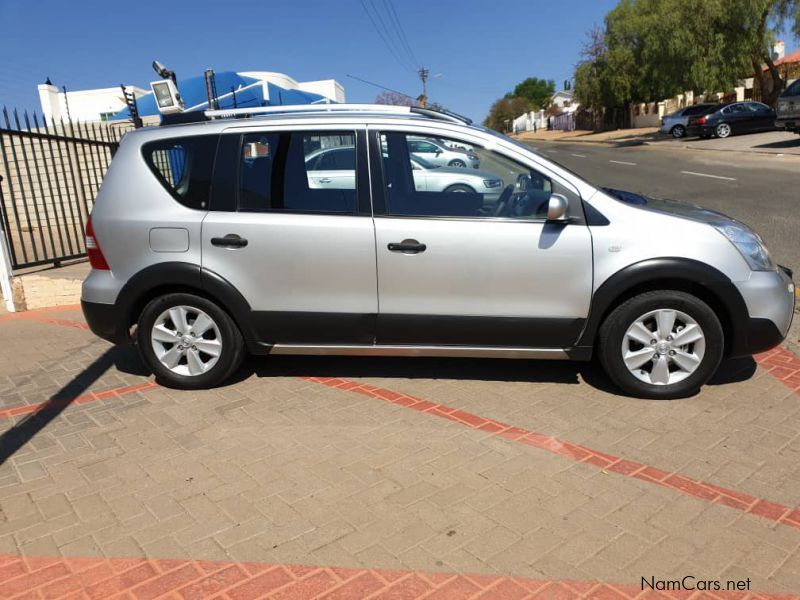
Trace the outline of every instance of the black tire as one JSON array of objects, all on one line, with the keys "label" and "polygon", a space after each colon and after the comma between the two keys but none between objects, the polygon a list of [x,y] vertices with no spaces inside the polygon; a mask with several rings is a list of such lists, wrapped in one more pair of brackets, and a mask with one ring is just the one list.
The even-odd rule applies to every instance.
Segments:
[{"label": "black tire", "polygon": [[[611,380],[625,392],[635,397],[653,399],[670,399],[683,398],[694,394],[714,375],[721,361],[724,349],[724,333],[719,320],[713,310],[702,300],[685,292],[670,290],[657,290],[643,293],[627,300],[614,309],[607,317],[600,327],[598,342],[598,352],[601,363]],[[657,385],[640,380],[629,370],[624,361],[622,351],[624,338],[629,327],[643,315],[658,309],[669,309],[682,312],[696,321],[705,337],[705,351],[700,363],[693,372],[682,380],[672,384]]]},{"label": "black tire", "polygon": [[[216,386],[227,380],[241,364],[245,354],[245,349],[241,332],[227,312],[208,299],[188,293],[169,293],[154,299],[147,304],[139,317],[137,329],[137,344],[142,358],[155,375],[158,383],[167,387],[181,389],[203,389]],[[160,315],[169,309],[180,306],[185,306],[201,310],[211,318],[218,328],[221,340],[221,351],[215,364],[205,372],[195,375],[183,375],[173,372],[157,358],[151,338],[152,329]]]},{"label": "black tire", "polygon": [[475,193],[475,190],[471,187],[465,184],[454,184],[447,187],[444,191],[446,193],[450,193],[454,192],[461,193]]},{"label": "black tire", "polygon": [[466,162],[460,159],[454,159],[448,163],[448,166],[451,167],[466,168]]},{"label": "black tire", "polygon": [[683,125],[679,124],[673,127],[670,132],[674,138],[679,139],[685,137],[687,133],[686,129]]}]

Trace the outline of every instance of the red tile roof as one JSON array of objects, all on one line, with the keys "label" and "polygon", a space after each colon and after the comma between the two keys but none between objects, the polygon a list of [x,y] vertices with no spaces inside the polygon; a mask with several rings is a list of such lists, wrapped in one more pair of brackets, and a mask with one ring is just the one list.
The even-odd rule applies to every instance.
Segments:
[{"label": "red tile roof", "polygon": [[[788,63],[800,63],[800,48],[791,53],[786,55],[782,58],[774,61],[774,64],[777,66]],[[768,66],[764,66],[763,69],[764,71],[768,70]]]}]

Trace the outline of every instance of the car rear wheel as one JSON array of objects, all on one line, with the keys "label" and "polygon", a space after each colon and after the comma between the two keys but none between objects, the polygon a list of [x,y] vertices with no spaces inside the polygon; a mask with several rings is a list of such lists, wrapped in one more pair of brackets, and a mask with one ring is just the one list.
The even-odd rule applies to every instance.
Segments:
[{"label": "car rear wheel", "polygon": [[138,321],[137,342],[143,359],[155,375],[158,382],[168,387],[183,389],[201,389],[215,386],[226,380],[241,363],[244,356],[244,346],[241,334],[230,316],[216,304],[205,298],[188,293],[171,293],[153,299],[143,310]]},{"label": "car rear wheel", "polygon": [[448,163],[448,166],[453,167],[465,168],[466,164],[463,160],[459,159],[454,159]]},{"label": "car rear wheel", "polygon": [[682,138],[686,136],[686,129],[683,125],[679,124],[674,126],[671,130],[671,134],[674,138],[678,139]]},{"label": "car rear wheel", "polygon": [[475,193],[475,190],[469,186],[464,184],[455,184],[447,187],[443,192],[449,193],[447,192],[454,193],[452,192],[459,193]]},{"label": "car rear wheel", "polygon": [[717,137],[721,138],[725,138],[729,137],[732,133],[732,129],[730,125],[726,123],[721,123],[716,126],[715,131]]},{"label": "car rear wheel", "polygon": [[601,326],[599,338],[599,358],[608,375],[622,390],[636,397],[656,399],[682,398],[694,394],[714,374],[722,358],[724,345],[724,334],[719,320],[711,308],[697,297],[680,291],[661,290],[643,293],[624,302],[611,313]]}]

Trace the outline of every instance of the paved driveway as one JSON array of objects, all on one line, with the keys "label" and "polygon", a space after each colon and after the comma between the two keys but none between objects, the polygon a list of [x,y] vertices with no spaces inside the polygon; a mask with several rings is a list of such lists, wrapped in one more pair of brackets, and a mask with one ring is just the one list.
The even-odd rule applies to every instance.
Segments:
[{"label": "paved driveway", "polygon": [[693,399],[667,402],[640,401],[615,395],[598,369],[590,365],[520,361],[274,357],[249,361],[229,386],[209,391],[181,392],[156,386],[132,350],[115,348],[91,336],[75,306],[0,317],[0,597],[150,598],[363,597],[633,597],[670,580],[732,582],[759,594],[790,594],[800,589],[800,360],[787,349],[726,365],[718,378]]}]

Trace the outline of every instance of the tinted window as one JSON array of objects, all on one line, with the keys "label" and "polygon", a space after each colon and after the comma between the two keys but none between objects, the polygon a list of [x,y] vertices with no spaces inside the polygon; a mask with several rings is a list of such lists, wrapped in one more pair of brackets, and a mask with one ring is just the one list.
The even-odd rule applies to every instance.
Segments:
[{"label": "tinted window", "polygon": [[[546,216],[548,200],[554,188],[550,179],[531,169],[497,153],[475,146],[470,152],[478,166],[474,168],[455,167],[422,160],[412,155],[422,145],[430,144],[427,140],[409,139],[402,133],[385,133],[380,136],[383,154],[384,184],[388,215],[413,216],[538,219]],[[445,145],[459,144],[446,139]]]},{"label": "tinted window", "polygon": [[356,214],[356,178],[355,135],[351,132],[287,132],[270,134],[259,133],[244,135],[242,148],[239,197],[239,211],[268,211],[309,212],[335,214]]},{"label": "tinted window", "polygon": [[800,79],[798,79],[787,88],[781,96],[800,96]]},{"label": "tinted window", "polygon": [[208,204],[211,177],[218,138],[217,136],[193,136],[147,143],[143,147],[145,160],[158,179],[174,198],[187,207],[197,209],[206,209]]},{"label": "tinted window", "polygon": [[708,105],[695,105],[689,107],[685,109],[683,114],[686,116],[699,115],[706,113],[711,107]]},{"label": "tinted window", "polygon": [[746,103],[747,108],[755,112],[763,112],[771,110],[767,105],[761,103],[755,102]]}]

